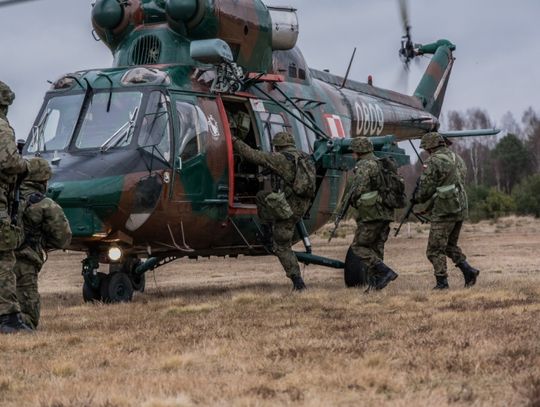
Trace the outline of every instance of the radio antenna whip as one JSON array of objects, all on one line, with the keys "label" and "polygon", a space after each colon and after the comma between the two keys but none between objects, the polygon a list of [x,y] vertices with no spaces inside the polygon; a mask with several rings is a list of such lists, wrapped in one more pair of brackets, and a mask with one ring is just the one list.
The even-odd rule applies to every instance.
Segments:
[{"label": "radio antenna whip", "polygon": [[354,60],[357,48],[355,47],[349,63],[343,82],[340,88],[340,89],[344,88],[348,78],[352,64]]}]

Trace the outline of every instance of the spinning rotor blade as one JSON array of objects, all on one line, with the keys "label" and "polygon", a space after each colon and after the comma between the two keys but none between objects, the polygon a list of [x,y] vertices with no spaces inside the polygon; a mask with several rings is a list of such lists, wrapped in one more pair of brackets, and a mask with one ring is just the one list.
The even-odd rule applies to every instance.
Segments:
[{"label": "spinning rotor blade", "polygon": [[398,0],[399,2],[399,7],[403,26],[403,30],[405,33],[405,35],[409,35],[410,29],[409,15],[408,8],[408,4],[407,0]]},{"label": "spinning rotor blade", "polygon": [[36,1],[34,0],[1,0],[0,3],[0,7],[14,5],[16,5],[31,1]]}]

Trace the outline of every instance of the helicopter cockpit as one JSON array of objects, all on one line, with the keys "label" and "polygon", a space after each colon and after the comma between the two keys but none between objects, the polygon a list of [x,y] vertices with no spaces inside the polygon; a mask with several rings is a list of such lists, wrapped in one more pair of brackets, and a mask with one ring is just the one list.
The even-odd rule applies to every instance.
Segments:
[{"label": "helicopter cockpit", "polygon": [[171,158],[171,123],[166,94],[158,90],[130,90],[100,91],[93,92],[85,104],[85,94],[81,93],[53,95],[48,99],[29,136],[27,153],[98,151],[104,153],[114,149],[141,148],[156,156],[163,161],[169,162]]}]

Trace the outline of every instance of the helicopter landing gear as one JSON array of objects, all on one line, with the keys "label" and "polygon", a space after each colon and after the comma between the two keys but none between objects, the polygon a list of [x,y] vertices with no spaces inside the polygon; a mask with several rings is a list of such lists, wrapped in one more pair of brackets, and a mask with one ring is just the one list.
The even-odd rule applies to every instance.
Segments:
[{"label": "helicopter landing gear", "polygon": [[345,283],[347,287],[354,287],[365,286],[368,282],[368,277],[367,268],[365,264],[354,254],[351,248],[349,248],[346,257],[345,261],[344,276]]},{"label": "helicopter landing gear", "polygon": [[134,289],[128,274],[120,271],[121,272],[115,272],[108,275],[102,281],[100,287],[100,293],[102,301],[108,303],[128,302],[132,300]]},{"label": "helicopter landing gear", "polygon": [[135,272],[141,261],[136,258],[128,258],[122,263],[118,263],[110,264],[109,270],[109,274],[101,273],[96,271],[99,266],[98,260],[94,257],[89,257],[83,261],[83,273],[84,281],[82,289],[83,298],[85,302],[92,302],[101,301],[105,303],[109,303],[128,302],[132,300],[134,291],[138,291],[143,292],[145,287],[145,275],[142,273],[139,274]]}]

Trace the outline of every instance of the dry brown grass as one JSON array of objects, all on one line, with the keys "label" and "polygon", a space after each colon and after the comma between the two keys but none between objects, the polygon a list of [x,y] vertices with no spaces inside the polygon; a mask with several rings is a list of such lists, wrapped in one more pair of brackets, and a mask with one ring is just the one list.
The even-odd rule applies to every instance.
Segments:
[{"label": "dry brown grass", "polygon": [[[467,225],[462,242],[472,262],[483,270],[477,287],[463,291],[458,273],[451,267],[450,292],[432,293],[433,278],[424,255],[427,232],[425,226],[411,227],[411,237],[392,238],[388,245],[387,262],[401,272],[400,278],[382,293],[365,294],[360,290],[344,289],[340,272],[311,266],[303,272],[310,291],[294,295],[274,258],[214,259],[173,263],[155,273],[157,287],[149,274],[146,293],[136,295],[134,303],[117,305],[83,304],[80,294],[79,254],[52,255],[40,279],[43,296],[42,327],[37,335],[0,337],[0,406],[72,407],[77,406],[121,407],[126,406],[166,407],[206,405],[233,406],[331,406],[383,405],[400,406],[499,406],[518,405],[536,407],[540,406],[540,267],[537,254],[540,247],[540,222],[530,219],[508,218],[493,224]],[[343,258],[351,236],[327,243],[315,237],[316,253]]]}]

